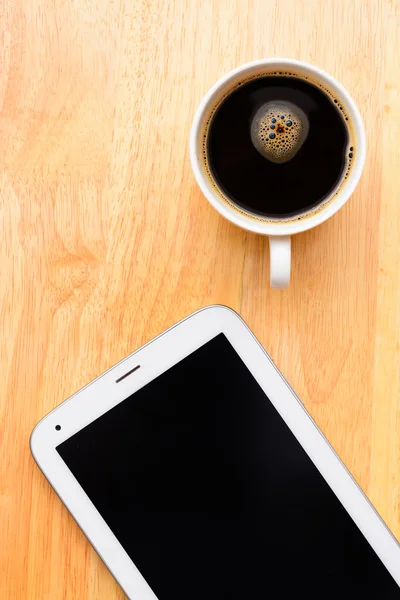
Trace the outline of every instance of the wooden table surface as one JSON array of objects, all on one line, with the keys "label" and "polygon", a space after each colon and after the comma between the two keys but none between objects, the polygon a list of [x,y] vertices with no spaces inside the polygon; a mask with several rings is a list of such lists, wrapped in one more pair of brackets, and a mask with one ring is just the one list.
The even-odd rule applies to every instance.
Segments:
[{"label": "wooden table surface", "polygon": [[[400,0],[57,0],[0,0],[0,251],[1,377],[0,420],[0,597],[6,599],[122,599],[124,595],[29,455],[29,435],[37,421],[67,397],[135,349],[194,310],[212,303],[227,304],[239,312],[262,342],[396,536],[400,537],[400,152]],[[362,182],[344,209],[327,223],[293,239],[293,279],[288,292],[269,289],[268,239],[242,231],[224,220],[209,205],[197,187],[189,164],[188,135],[194,111],[202,96],[221,74],[246,61],[270,56],[292,57],[315,63],[341,80],[359,105],[367,129],[368,155]]]}]

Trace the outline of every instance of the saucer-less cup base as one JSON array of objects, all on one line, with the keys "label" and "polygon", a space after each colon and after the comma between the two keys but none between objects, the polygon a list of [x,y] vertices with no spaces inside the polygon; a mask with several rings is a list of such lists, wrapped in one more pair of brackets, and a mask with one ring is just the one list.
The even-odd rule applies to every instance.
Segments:
[{"label": "saucer-less cup base", "polygon": [[[190,154],[192,167],[198,184],[206,198],[219,213],[233,223],[249,231],[269,236],[270,246],[270,279],[271,287],[281,289],[286,288],[290,281],[291,249],[290,236],[312,228],[327,220],[343,206],[352,194],[360,178],[364,166],[366,151],[365,131],[360,114],[353,100],[342,84],[321,69],[307,63],[294,60],[278,59],[264,59],[248,63],[235,69],[222,77],[207,93],[197,109],[193,122],[190,137]],[[297,221],[262,221],[237,210],[222,198],[214,187],[205,171],[202,155],[203,132],[208,118],[215,105],[225,93],[231,90],[235,84],[250,76],[275,70],[290,71],[306,76],[328,88],[342,105],[349,118],[354,136],[356,151],[352,167],[345,185],[327,204],[318,211]]]}]

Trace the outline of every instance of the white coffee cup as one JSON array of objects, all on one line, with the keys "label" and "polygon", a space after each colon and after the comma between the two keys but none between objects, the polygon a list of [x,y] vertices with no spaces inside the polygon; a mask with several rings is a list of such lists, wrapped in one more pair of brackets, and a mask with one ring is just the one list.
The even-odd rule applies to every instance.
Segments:
[{"label": "white coffee cup", "polygon": [[[201,102],[195,115],[190,136],[190,154],[192,167],[198,184],[204,194],[214,208],[223,216],[233,223],[249,231],[269,236],[270,248],[270,282],[272,287],[282,289],[287,287],[290,281],[291,245],[291,235],[310,229],[324,222],[338,211],[346,202],[354,190],[360,178],[364,166],[366,151],[366,140],[364,126],[358,109],[348,92],[336,79],[317,67],[297,60],[275,58],[254,61],[239,67],[226,74],[210,89]],[[203,142],[205,126],[216,104],[240,82],[258,74],[274,72],[272,71],[289,71],[308,78],[328,89],[341,104],[348,117],[354,136],[354,143],[356,150],[351,169],[345,182],[328,202],[324,201],[319,210],[306,215],[302,219],[290,221],[277,219],[265,221],[254,215],[238,210],[218,193],[206,170],[203,157]]]}]

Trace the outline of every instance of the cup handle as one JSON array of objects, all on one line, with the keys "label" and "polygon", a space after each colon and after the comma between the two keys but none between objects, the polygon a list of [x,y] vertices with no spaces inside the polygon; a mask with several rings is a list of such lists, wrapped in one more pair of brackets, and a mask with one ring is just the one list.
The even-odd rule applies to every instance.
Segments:
[{"label": "cup handle", "polygon": [[272,288],[281,289],[287,288],[290,282],[291,258],[291,240],[290,236],[269,236],[270,254],[270,284]]}]

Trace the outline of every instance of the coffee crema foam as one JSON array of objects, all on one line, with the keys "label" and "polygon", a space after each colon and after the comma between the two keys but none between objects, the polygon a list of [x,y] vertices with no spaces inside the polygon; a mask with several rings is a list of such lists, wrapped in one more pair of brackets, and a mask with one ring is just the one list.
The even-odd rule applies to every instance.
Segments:
[{"label": "coffee crema foam", "polygon": [[[271,71],[253,75],[237,83],[216,102],[205,124],[202,139],[202,146],[203,166],[214,189],[223,201],[236,211],[257,221],[270,223],[295,222],[311,217],[325,209],[342,190],[349,176],[353,164],[355,153],[354,133],[349,117],[343,105],[327,87],[310,77],[289,71]],[[210,168],[207,147],[208,136],[210,125],[217,110],[228,97],[239,88],[254,80],[268,77],[288,77],[302,80],[320,89],[327,95],[341,115],[347,129],[349,140],[346,155],[347,163],[343,169],[343,177],[329,197],[324,200],[317,206],[301,214],[285,217],[273,217],[257,215],[237,205],[223,192],[215,181]],[[307,138],[309,127],[308,119],[302,110],[289,101],[281,101],[277,100],[262,106],[258,109],[252,121],[250,134],[253,145],[261,155],[272,162],[281,164],[287,162],[296,155]]]},{"label": "coffee crema foam", "polygon": [[278,163],[283,163],[288,161],[293,158],[306,140],[309,129],[309,122],[304,112],[289,101],[283,102],[269,102],[259,108],[254,117],[251,126],[251,137],[253,144],[261,155],[273,162]]}]

